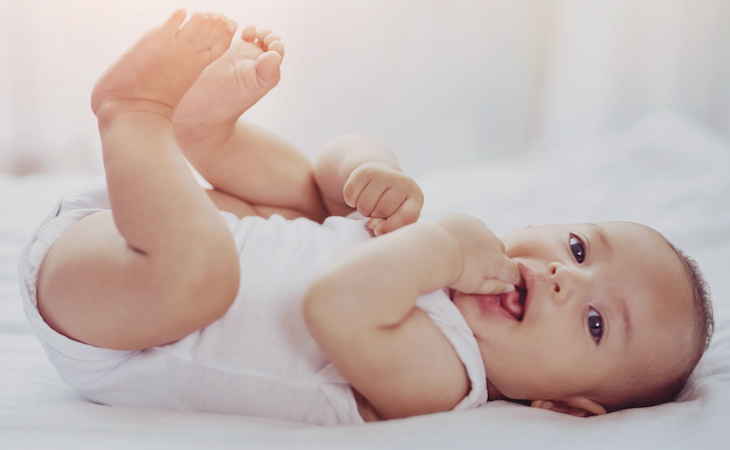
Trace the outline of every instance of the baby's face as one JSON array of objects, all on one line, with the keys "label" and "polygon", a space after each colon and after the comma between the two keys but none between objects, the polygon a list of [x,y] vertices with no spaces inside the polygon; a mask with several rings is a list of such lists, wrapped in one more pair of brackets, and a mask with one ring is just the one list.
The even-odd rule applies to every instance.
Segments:
[{"label": "baby's face", "polygon": [[678,257],[662,237],[651,229],[633,223],[613,222],[601,224],[553,225],[527,228],[502,236],[507,255],[519,263],[524,282],[524,296],[512,299],[454,293],[454,301],[475,334],[484,358],[488,380],[502,395],[513,399],[536,400],[561,400],[574,396],[583,396],[602,404],[648,381],[656,381],[680,373],[690,352],[693,335],[690,285]]}]

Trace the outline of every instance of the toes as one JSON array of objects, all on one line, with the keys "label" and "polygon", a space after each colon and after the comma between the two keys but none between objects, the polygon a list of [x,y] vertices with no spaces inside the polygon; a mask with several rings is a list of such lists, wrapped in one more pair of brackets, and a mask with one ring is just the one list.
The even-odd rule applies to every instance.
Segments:
[{"label": "toes", "polygon": [[242,31],[241,35],[241,39],[247,42],[252,43],[256,40],[256,30],[255,26],[246,26]]},{"label": "toes", "polygon": [[[255,26],[247,26],[242,30],[241,39],[249,43],[257,44],[263,51],[272,50],[276,51],[283,56],[283,51],[284,49],[283,44],[275,44],[281,40],[279,35],[272,33],[272,31],[267,29],[257,30]],[[274,44],[274,48],[270,47]]]},{"label": "toes", "polygon": [[171,35],[175,35],[178,31],[187,16],[187,10],[181,9],[176,11],[175,11],[162,27],[165,30]]},{"label": "toes", "polygon": [[230,47],[233,36],[237,28],[237,24],[233,21],[222,15],[216,17],[214,28],[207,39],[207,41],[210,46],[210,55],[212,61],[223,55],[228,49]]},{"label": "toes", "polygon": [[207,14],[203,13],[205,14],[201,14],[201,24],[197,32],[194,37],[194,42],[204,47],[206,43],[210,41],[211,34],[215,31],[217,23],[216,19],[214,15]]},{"label": "toes", "polygon": [[215,15],[212,21],[213,26],[209,40],[210,41],[223,42],[230,44],[232,38],[237,28],[237,23],[223,15]]},{"label": "toes", "polygon": [[187,22],[181,27],[178,33],[178,38],[181,42],[188,43],[205,41],[205,39],[215,27],[216,19],[214,15],[205,13],[195,12],[191,16]]},{"label": "toes", "polygon": [[285,48],[284,44],[280,40],[276,40],[271,43],[268,47],[269,52],[270,51],[274,51],[278,53],[283,57],[285,52]]},{"label": "toes", "polygon": [[237,23],[233,20],[231,19],[227,19],[227,24],[226,31],[232,35],[233,35],[238,27]]},{"label": "toes", "polygon": [[274,51],[269,51],[259,56],[256,61],[256,73],[258,80],[260,86],[272,87],[277,84],[280,78],[280,72],[279,68],[282,58],[280,54]]},{"label": "toes", "polygon": [[266,35],[263,40],[263,44],[265,48],[269,49],[269,47],[272,43],[276,41],[280,41],[282,39],[276,34],[273,33]]},{"label": "toes", "polygon": [[189,44],[197,40],[204,26],[205,26],[204,15],[200,13],[193,13],[187,22],[178,30],[177,37],[179,41],[184,44]]},{"label": "toes", "polygon": [[178,42],[189,49],[199,52],[208,51],[211,60],[217,59],[227,50],[230,45],[233,34],[237,27],[234,21],[230,20],[224,15],[207,13],[194,13],[187,22],[179,30],[177,34]]},{"label": "toes", "polygon": [[266,51],[267,49],[265,42],[266,38],[270,35],[271,35],[272,31],[270,30],[264,29],[266,30],[261,30],[257,31],[256,35],[257,39],[257,42],[259,46],[262,50]]},{"label": "toes", "polygon": [[272,33],[272,31],[267,29],[263,29],[265,30],[258,30],[256,34],[256,36],[259,42],[263,42],[266,36]]}]

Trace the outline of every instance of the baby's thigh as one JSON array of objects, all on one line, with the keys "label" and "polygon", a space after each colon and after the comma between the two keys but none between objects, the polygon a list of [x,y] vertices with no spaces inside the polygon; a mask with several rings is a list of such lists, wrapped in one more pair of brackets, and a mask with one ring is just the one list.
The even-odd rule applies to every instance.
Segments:
[{"label": "baby's thigh", "polygon": [[45,321],[56,331],[72,339],[99,347],[123,350],[137,350],[172,342],[208,325],[224,314],[232,299],[216,299],[214,289],[208,299],[193,298],[188,288],[197,275],[176,267],[175,262],[151,257],[130,247],[117,230],[110,211],[100,211],[80,220],[63,233],[50,248],[41,268],[38,281],[38,307]]}]

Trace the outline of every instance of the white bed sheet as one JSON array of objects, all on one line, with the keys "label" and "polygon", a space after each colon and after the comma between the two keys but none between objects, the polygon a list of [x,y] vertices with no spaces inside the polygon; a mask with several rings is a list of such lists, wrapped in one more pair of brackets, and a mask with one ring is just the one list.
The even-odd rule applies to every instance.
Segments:
[{"label": "white bed sheet", "polygon": [[635,220],[655,227],[698,260],[710,282],[716,307],[716,333],[710,349],[678,402],[645,409],[623,411],[596,418],[581,419],[496,401],[476,411],[440,414],[352,427],[325,428],[246,417],[100,406],[84,400],[58,378],[25,321],[18,291],[16,261],[21,247],[61,193],[89,180],[89,176],[76,174],[47,175],[22,178],[0,177],[0,448],[338,448],[402,448],[407,449],[514,448],[729,448],[725,434],[730,413],[730,276],[730,145],[699,125],[671,115],[657,115],[618,136],[610,136],[579,147],[562,149],[544,149],[536,156],[518,161],[502,161],[439,172],[420,178],[427,200],[423,215],[433,218],[449,211],[464,211],[480,216],[498,233],[529,224],[570,221]]}]

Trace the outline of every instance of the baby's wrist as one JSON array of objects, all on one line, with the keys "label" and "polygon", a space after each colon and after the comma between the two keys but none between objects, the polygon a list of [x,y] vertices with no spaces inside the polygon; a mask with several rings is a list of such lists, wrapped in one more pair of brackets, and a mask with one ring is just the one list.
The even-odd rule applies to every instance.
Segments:
[{"label": "baby's wrist", "polygon": [[449,222],[449,217],[434,223],[442,232],[442,237],[444,241],[442,255],[443,259],[447,262],[448,273],[446,286],[451,288],[456,284],[461,277],[465,266],[463,250],[458,238],[452,231]]}]

